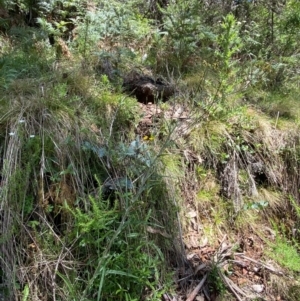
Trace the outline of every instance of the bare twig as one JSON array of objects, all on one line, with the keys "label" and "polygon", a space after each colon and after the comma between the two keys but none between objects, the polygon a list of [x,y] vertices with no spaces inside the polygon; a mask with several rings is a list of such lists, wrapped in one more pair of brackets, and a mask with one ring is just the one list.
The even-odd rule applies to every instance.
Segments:
[{"label": "bare twig", "polygon": [[203,264],[198,265],[195,270],[194,272],[195,276],[199,271],[207,269],[207,264],[205,263],[201,263]]},{"label": "bare twig", "polygon": [[205,282],[207,278],[207,274],[205,274],[205,275],[198,285],[195,288],[192,292],[188,297],[186,300],[187,301],[193,301],[201,289]]},{"label": "bare twig", "polygon": [[260,261],[255,260],[242,254],[236,254],[234,255],[239,256],[254,263],[258,264],[262,266],[275,274],[282,276],[284,275],[283,273],[277,270],[271,266],[268,265]]},{"label": "bare twig", "polygon": [[230,290],[235,296],[238,300],[239,301],[243,301],[243,300],[239,295],[237,292],[238,291],[242,294],[245,294],[242,292],[239,291],[241,291],[240,288],[235,285],[230,279],[226,277],[221,273],[220,274],[220,275],[224,282]]}]

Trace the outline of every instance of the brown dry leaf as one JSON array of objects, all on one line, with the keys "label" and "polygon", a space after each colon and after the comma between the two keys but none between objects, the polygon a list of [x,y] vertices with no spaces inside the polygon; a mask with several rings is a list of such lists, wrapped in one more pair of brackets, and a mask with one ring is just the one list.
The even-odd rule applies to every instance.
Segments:
[{"label": "brown dry leaf", "polygon": [[232,254],[232,245],[230,245],[225,242],[224,241],[221,245],[219,252],[219,254],[223,256],[224,257],[231,256]]},{"label": "brown dry leaf", "polygon": [[145,118],[141,120],[140,125],[143,124],[147,125],[151,125],[152,124],[152,120],[147,118]]},{"label": "brown dry leaf", "polygon": [[198,230],[198,224],[196,218],[195,218],[191,219],[191,221],[192,229],[197,232]]},{"label": "brown dry leaf", "polygon": [[187,253],[187,257],[186,255],[187,260],[191,260],[196,256],[198,255],[195,253],[189,253],[188,255]]},{"label": "brown dry leaf", "polygon": [[32,243],[30,244],[29,244],[27,248],[31,250],[32,251],[36,251],[37,250],[37,246],[33,243]]},{"label": "brown dry leaf", "polygon": [[201,253],[204,254],[210,253],[214,253],[216,251],[211,247],[203,247],[205,248],[201,249]]},{"label": "brown dry leaf", "polygon": [[197,214],[195,210],[192,210],[190,211],[185,215],[189,218],[192,218],[197,217]]},{"label": "brown dry leaf", "polygon": [[248,281],[246,278],[238,278],[238,283],[239,285],[243,285],[249,282]]},{"label": "brown dry leaf", "polygon": [[208,238],[206,236],[202,238],[200,244],[200,246],[198,247],[202,248],[207,246],[208,242]]},{"label": "brown dry leaf", "polygon": [[96,132],[100,131],[99,130],[95,124],[92,124],[91,126],[91,130],[96,133]]},{"label": "brown dry leaf", "polygon": [[193,248],[197,248],[199,245],[197,237],[195,235],[191,235],[193,236],[190,236],[190,241]]}]

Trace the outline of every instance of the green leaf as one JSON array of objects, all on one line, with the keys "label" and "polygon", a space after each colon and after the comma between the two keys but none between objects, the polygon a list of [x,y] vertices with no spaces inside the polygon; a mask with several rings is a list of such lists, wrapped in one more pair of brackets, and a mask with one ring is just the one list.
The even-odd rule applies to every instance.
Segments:
[{"label": "green leaf", "polygon": [[22,301],[27,301],[29,296],[29,292],[30,292],[28,284],[26,284],[22,292]]}]

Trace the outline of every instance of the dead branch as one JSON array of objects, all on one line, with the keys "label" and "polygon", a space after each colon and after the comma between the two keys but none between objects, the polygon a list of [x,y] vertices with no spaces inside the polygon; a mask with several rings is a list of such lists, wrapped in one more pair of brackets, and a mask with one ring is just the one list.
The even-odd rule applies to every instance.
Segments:
[{"label": "dead branch", "polygon": [[277,270],[271,266],[268,265],[260,261],[255,260],[242,254],[236,254],[234,255],[239,256],[245,259],[262,266],[263,267],[267,269],[271,272],[278,275],[282,276],[285,275],[281,272]]},{"label": "dead branch", "polygon": [[204,284],[206,280],[208,275],[206,273],[205,275],[198,285],[195,288],[192,292],[188,297],[186,300],[187,301],[193,301],[201,289]]}]

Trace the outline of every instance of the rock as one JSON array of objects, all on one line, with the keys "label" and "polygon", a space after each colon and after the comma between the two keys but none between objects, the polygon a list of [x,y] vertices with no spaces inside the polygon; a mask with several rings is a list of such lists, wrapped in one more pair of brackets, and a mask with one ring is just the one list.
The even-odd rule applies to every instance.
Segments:
[{"label": "rock", "polygon": [[254,292],[258,293],[262,293],[264,290],[264,285],[254,284],[256,285],[252,285],[252,288]]}]

